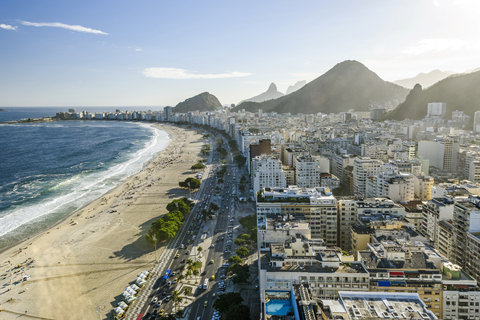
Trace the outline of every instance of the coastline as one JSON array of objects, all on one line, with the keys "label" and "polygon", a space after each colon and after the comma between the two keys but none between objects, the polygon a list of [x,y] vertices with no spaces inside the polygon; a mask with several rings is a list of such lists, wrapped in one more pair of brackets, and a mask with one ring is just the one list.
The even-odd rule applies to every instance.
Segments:
[{"label": "coastline", "polygon": [[[182,180],[190,173],[190,166],[200,159],[200,149],[203,144],[201,135],[193,130],[166,124],[154,124],[155,127],[167,132],[171,140],[168,146],[142,165],[141,171],[128,177],[118,185],[93,201],[73,212],[51,227],[16,244],[2,249],[0,253],[0,265],[4,272],[21,263],[28,258],[35,259],[35,263],[28,263],[20,274],[8,276],[0,284],[12,290],[0,296],[3,319],[14,319],[18,313],[28,312],[28,316],[58,319],[107,318],[119,299],[119,295],[135,278],[138,270],[149,269],[153,262],[154,251],[146,243],[144,235],[148,230],[150,223],[166,212],[165,205],[174,198],[185,196],[189,192],[178,187],[178,181]],[[19,282],[20,275],[29,274],[31,279],[24,282]],[[157,250],[157,255],[164,249],[160,246]],[[10,298],[15,300],[6,302]]]},{"label": "coastline", "polygon": [[[71,218],[76,213],[82,210],[93,202],[98,200],[106,196],[120,187],[133,176],[138,174],[146,168],[153,161],[157,158],[170,146],[173,141],[172,135],[167,131],[161,128],[160,125],[154,124],[145,124],[154,128],[154,130],[158,129],[163,131],[167,133],[168,137],[171,141],[169,143],[165,148],[160,151],[156,152],[151,158],[144,163],[138,172],[135,172],[124,178],[120,180],[118,184],[105,192],[96,198],[86,203],[59,220],[50,226],[45,228],[9,245],[0,248],[0,255],[4,252],[31,239],[34,239],[36,236],[52,229],[69,218]],[[15,121],[12,123],[30,123],[25,121],[19,120],[21,121]],[[38,121],[41,122],[53,122],[51,121]]]}]

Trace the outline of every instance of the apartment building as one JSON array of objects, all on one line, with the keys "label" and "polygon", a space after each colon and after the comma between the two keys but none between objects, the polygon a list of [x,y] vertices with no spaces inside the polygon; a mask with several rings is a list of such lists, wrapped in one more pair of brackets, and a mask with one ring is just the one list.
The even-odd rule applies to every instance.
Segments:
[{"label": "apartment building", "polygon": [[382,161],[365,157],[357,157],[354,161],[353,169],[354,187],[354,194],[361,197],[366,195],[366,187],[368,178],[378,174],[381,172]]},{"label": "apartment building", "polygon": [[357,224],[356,212],[357,214],[356,205],[356,200],[350,199],[339,199],[337,203],[337,210],[338,214],[337,221],[338,226],[337,229],[337,242],[340,247],[344,250],[348,252],[352,252],[351,232],[351,228]]},{"label": "apartment building", "polygon": [[296,186],[290,186],[286,188],[264,188],[256,204],[257,211],[257,215],[270,213],[286,215],[294,213],[303,214],[307,219],[310,224],[312,239],[323,239],[328,247],[337,245],[337,203],[336,199],[332,194],[329,189],[321,188],[300,188]]},{"label": "apartment building", "polygon": [[251,162],[251,175],[252,185],[255,193],[262,189],[266,187],[287,187],[285,171],[283,171],[281,161],[277,158],[270,156],[264,155],[254,157]]},{"label": "apartment building", "polygon": [[421,232],[431,241],[434,243],[438,243],[438,230],[439,222],[445,220],[452,220],[454,212],[454,202],[453,198],[449,197],[443,197],[441,198],[434,198],[423,203],[423,219],[422,228]]},{"label": "apartment building", "polygon": [[295,175],[296,185],[301,188],[313,188],[321,186],[321,173],[329,173],[329,159],[319,156],[305,155],[307,156],[300,156],[295,159]]},{"label": "apartment building", "polygon": [[436,241],[434,245],[437,250],[444,256],[449,260],[453,260],[453,250],[454,246],[453,229],[453,220],[442,220],[438,222]]},{"label": "apartment building", "polygon": [[472,197],[463,201],[455,201],[453,219],[453,226],[454,244],[453,251],[454,262],[466,269],[467,273],[471,271],[466,264],[466,257],[468,233],[480,232],[480,206],[479,199]]},{"label": "apartment building", "polygon": [[409,173],[398,173],[396,170],[388,169],[383,172],[367,178],[366,183],[366,197],[385,197],[395,201],[409,201],[414,200],[414,176]]}]

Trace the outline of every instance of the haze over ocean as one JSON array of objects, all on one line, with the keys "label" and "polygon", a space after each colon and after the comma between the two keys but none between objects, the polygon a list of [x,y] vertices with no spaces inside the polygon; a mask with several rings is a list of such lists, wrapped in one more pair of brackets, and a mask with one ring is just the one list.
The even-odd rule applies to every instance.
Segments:
[{"label": "haze over ocean", "polygon": [[[150,160],[171,142],[167,133],[144,123],[111,121],[61,121],[48,123],[10,124],[0,124],[0,248],[7,246],[49,227],[72,212],[97,198],[120,183],[125,178],[141,170],[144,164]],[[66,110],[66,108],[13,108],[6,112],[0,112],[0,122],[53,115],[57,112]],[[110,108],[94,108],[98,111],[102,110],[109,111]],[[93,108],[84,108],[76,110],[84,110]]]}]

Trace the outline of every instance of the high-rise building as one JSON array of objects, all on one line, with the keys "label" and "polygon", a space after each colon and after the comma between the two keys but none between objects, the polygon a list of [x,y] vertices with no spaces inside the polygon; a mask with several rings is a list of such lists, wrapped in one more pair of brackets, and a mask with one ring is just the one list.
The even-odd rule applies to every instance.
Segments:
[{"label": "high-rise building", "polygon": [[321,186],[321,173],[329,173],[329,161],[326,157],[307,155],[307,156],[296,157],[295,163],[296,185],[302,188],[313,188]]},{"label": "high-rise building", "polygon": [[480,111],[476,111],[474,114],[474,121],[473,130],[475,133],[479,133],[480,131]]},{"label": "high-rise building", "polygon": [[366,186],[368,177],[373,176],[381,172],[382,161],[375,159],[371,159],[367,157],[357,157],[354,161],[353,169],[354,187],[354,194],[361,197],[366,195]]},{"label": "high-rise building", "polygon": [[269,187],[273,188],[280,187],[287,187],[285,173],[282,169],[282,165],[280,160],[271,156],[262,155],[256,157],[252,159],[251,164],[251,178],[253,187],[255,194],[263,188]]},{"label": "high-rise building", "polygon": [[470,198],[465,201],[455,201],[454,207],[453,224],[453,231],[455,243],[453,253],[454,262],[463,267],[469,272],[470,272],[466,265],[466,261],[467,243],[468,233],[480,232],[480,203],[478,198]]}]

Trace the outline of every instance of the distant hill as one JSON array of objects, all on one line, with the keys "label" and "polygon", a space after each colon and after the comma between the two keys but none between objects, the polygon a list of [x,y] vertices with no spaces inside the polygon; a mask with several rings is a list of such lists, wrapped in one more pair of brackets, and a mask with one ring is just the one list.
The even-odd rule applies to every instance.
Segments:
[{"label": "distant hill", "polygon": [[267,91],[256,96],[242,101],[238,104],[240,104],[247,101],[254,102],[261,102],[278,98],[284,96],[284,94],[278,91],[276,85],[273,83],[271,83]]},{"label": "distant hill", "polygon": [[393,83],[397,84],[406,88],[411,89],[417,84],[419,84],[425,88],[430,86],[441,80],[442,80],[455,73],[451,71],[441,71],[437,69],[432,71],[428,73],[419,73],[416,77],[410,78],[394,81]]},{"label": "distant hill", "polygon": [[480,110],[480,71],[475,73],[453,75],[439,82],[424,90],[420,85],[416,85],[410,92],[404,102],[399,105],[393,110],[384,115],[380,120],[392,119],[399,120],[404,120],[405,118],[414,119],[421,119],[425,117],[427,113],[427,105],[431,102],[443,102],[447,103],[447,117],[451,118],[451,112],[456,110],[463,111],[473,119],[474,112]]},{"label": "distant hill", "polygon": [[181,113],[185,113],[191,111],[213,111],[218,109],[222,107],[222,105],[217,97],[207,92],[203,92],[203,93],[187,99],[185,101],[181,102],[174,107],[174,112]]},{"label": "distant hill", "polygon": [[319,112],[326,113],[336,113],[346,111],[353,109],[357,111],[369,111],[372,105],[394,106],[403,101],[408,93],[408,90],[395,84],[384,81],[377,75],[362,64],[356,61],[348,61],[339,63],[327,72],[298,90],[286,96],[260,103],[250,102],[245,102],[235,107],[233,111],[244,110],[253,112],[261,108],[264,112],[293,113],[291,114],[304,113],[310,114]]},{"label": "distant hill", "polygon": [[302,81],[297,81],[293,86],[289,86],[286,92],[286,96],[287,95],[296,91],[303,87],[307,82],[304,80],[300,80]]}]

